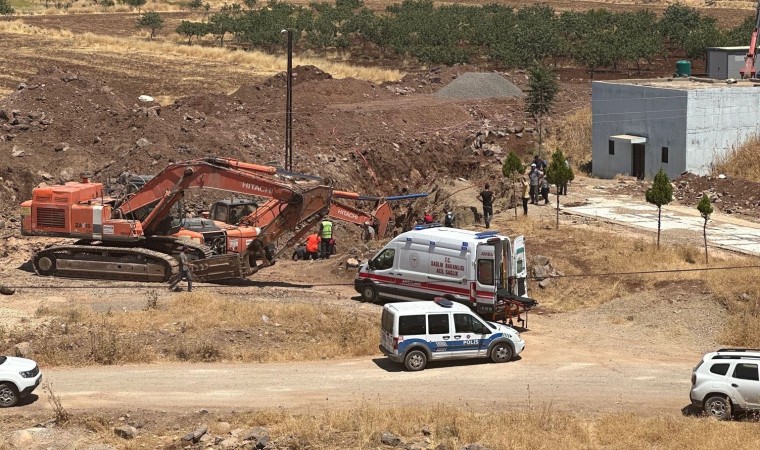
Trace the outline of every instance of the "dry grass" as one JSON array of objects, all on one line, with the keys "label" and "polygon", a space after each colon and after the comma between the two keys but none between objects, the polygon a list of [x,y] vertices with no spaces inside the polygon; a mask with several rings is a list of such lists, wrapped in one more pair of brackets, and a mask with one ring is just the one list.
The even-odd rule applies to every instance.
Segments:
[{"label": "dry grass", "polygon": [[345,310],[323,305],[294,303],[281,304],[234,301],[208,294],[194,293],[175,296],[168,304],[137,311],[99,313],[82,307],[71,306],[54,308],[40,307],[36,315],[48,321],[41,329],[23,333],[10,333],[10,346],[22,341],[30,341],[33,351],[32,356],[43,366],[69,365],[116,364],[163,361],[230,361],[255,362],[293,361],[373,355],[377,353],[377,316],[368,314],[349,313]]},{"label": "dry grass", "polygon": [[[549,257],[554,268],[566,275],[580,275],[676,269],[686,269],[704,267],[699,248],[688,245],[669,245],[665,236],[661,248],[657,249],[654,238],[625,237],[620,231],[598,226],[560,226],[560,230],[554,230],[554,220],[522,220],[515,222],[504,222],[503,227],[513,230],[508,234],[522,234],[528,237],[529,255],[544,255]],[[603,304],[615,298],[631,293],[637,289],[644,290],[654,289],[657,282],[663,281],[700,279],[705,274],[698,271],[672,274],[623,275],[556,279],[548,288],[539,290],[537,284],[531,284],[532,294],[539,298],[542,306],[554,311],[570,311]],[[712,260],[712,265],[721,265],[724,261]]]},{"label": "dry grass", "polygon": [[[275,448],[323,450],[391,448],[380,444],[382,432],[392,432],[402,440],[401,448],[426,448],[459,449],[476,442],[493,450],[542,449],[711,449],[715,448],[756,449],[760,424],[751,421],[726,423],[707,419],[673,415],[646,417],[625,413],[610,413],[591,417],[559,412],[552,409],[488,412],[477,411],[469,408],[440,405],[431,408],[387,407],[361,404],[354,408],[343,410],[267,410],[244,413],[212,413],[202,419],[198,416],[131,411],[129,423],[141,423],[140,438],[134,441],[125,441],[113,435],[112,425],[126,423],[114,417],[106,419],[103,415],[75,417],[65,429],[56,431],[85,447],[88,442],[108,443],[124,449],[155,448],[180,449],[188,445],[179,438],[202,424],[207,424],[211,435],[221,438],[229,437],[227,429],[247,430],[253,427],[265,427]],[[29,418],[23,418],[19,427],[28,426]]]},{"label": "dry grass", "polygon": [[732,151],[725,156],[716,158],[712,171],[714,175],[723,174],[733,177],[758,182],[760,182],[760,136],[754,136]]},{"label": "dry grass", "polygon": [[[18,21],[0,22],[0,32],[10,34],[29,36],[39,39],[46,39],[68,49],[75,48],[79,50],[157,58],[176,64],[192,65],[194,61],[202,62],[213,61],[230,65],[228,70],[249,74],[253,73],[263,76],[270,76],[280,72],[286,65],[285,58],[258,51],[233,51],[216,47],[189,46],[170,41],[153,41],[131,38],[106,36],[89,33],[77,34],[70,31],[42,28],[26,25]],[[355,66],[339,62],[328,61],[320,58],[294,57],[294,65],[314,65],[336,78],[353,78],[380,83],[399,79],[404,75],[396,70]]]},{"label": "dry grass", "polygon": [[569,156],[576,167],[585,163],[591,162],[592,150],[592,112],[590,106],[575,111],[569,114],[555,129],[547,140],[546,145],[547,149],[559,149]]}]

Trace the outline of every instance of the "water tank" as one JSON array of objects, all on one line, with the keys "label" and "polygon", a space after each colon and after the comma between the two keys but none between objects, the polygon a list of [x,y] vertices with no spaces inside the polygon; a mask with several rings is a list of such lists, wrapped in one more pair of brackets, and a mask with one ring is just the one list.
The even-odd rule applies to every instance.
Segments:
[{"label": "water tank", "polygon": [[686,60],[680,60],[676,62],[676,77],[687,77],[691,76],[691,62]]}]

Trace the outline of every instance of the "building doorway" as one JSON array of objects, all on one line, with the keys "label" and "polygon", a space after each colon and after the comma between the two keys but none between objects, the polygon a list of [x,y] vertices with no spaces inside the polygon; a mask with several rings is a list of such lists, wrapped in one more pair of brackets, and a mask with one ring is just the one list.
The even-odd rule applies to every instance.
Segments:
[{"label": "building doorway", "polygon": [[632,144],[632,168],[631,175],[636,177],[638,179],[644,179],[645,175],[645,144]]}]

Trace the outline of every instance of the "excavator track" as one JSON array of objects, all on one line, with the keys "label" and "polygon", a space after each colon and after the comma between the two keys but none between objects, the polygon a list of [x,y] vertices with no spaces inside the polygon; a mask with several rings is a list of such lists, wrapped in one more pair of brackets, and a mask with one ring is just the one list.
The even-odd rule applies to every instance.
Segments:
[{"label": "excavator track", "polygon": [[34,256],[33,265],[36,273],[42,276],[48,276],[125,281],[156,282],[166,282],[178,273],[179,265],[178,261],[170,255],[143,248],[113,247],[98,245],[59,245],[46,248]]}]

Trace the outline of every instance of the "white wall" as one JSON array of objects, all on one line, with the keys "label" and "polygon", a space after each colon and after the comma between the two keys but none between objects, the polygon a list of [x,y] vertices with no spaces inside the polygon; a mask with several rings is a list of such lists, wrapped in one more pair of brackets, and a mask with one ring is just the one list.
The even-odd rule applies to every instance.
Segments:
[{"label": "white wall", "polygon": [[687,158],[685,170],[700,175],[709,174],[711,165],[717,156],[726,154],[753,135],[760,133],[760,88],[752,87],[730,87],[717,85],[716,88],[689,91],[687,126]]},{"label": "white wall", "polygon": [[[646,148],[645,169],[647,177],[652,177],[662,166],[671,178],[680,175],[686,168],[686,109],[688,94],[686,90],[598,81],[592,83],[592,156],[593,160],[592,169],[594,175],[604,178],[611,178],[620,173],[629,174],[632,168],[631,146],[616,144],[615,156],[608,155],[608,143],[610,136],[624,134],[637,135],[647,138]],[[666,165],[661,162],[661,150],[663,146],[669,148],[669,161]]]}]

